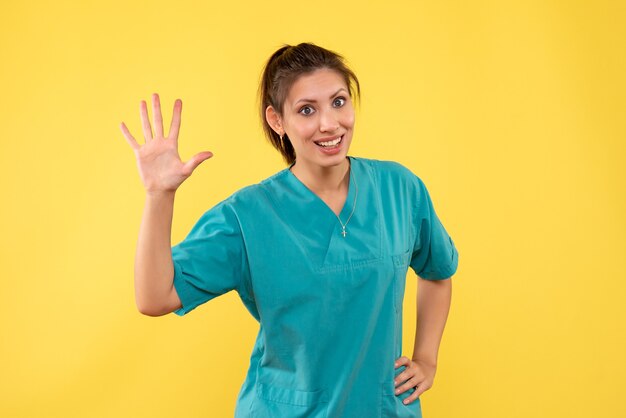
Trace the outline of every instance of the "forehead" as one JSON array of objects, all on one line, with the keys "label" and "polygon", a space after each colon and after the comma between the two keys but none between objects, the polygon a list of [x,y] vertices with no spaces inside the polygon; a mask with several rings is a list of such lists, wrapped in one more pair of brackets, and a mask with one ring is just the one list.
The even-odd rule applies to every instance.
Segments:
[{"label": "forehead", "polygon": [[324,68],[316,70],[314,72],[302,75],[293,83],[286,98],[287,101],[294,102],[304,98],[315,100],[328,99],[329,95],[333,94],[342,87],[348,89],[342,75],[338,72],[334,70]]}]

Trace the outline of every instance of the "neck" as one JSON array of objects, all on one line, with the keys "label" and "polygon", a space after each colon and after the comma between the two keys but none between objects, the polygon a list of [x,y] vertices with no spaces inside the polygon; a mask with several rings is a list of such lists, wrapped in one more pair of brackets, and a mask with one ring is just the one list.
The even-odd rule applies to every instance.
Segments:
[{"label": "neck", "polygon": [[313,191],[320,194],[333,193],[348,189],[350,162],[347,156],[343,162],[335,166],[325,167],[317,165],[308,165],[303,161],[298,162],[291,167],[292,173]]}]

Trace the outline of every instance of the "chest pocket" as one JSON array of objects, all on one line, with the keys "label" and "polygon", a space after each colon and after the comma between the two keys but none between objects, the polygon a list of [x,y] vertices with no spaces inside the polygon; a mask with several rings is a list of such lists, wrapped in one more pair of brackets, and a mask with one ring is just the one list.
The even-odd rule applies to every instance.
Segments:
[{"label": "chest pocket", "polygon": [[392,255],[393,274],[394,298],[394,306],[397,313],[401,310],[404,295],[406,280],[406,276],[411,258],[412,254],[411,248],[403,253]]}]

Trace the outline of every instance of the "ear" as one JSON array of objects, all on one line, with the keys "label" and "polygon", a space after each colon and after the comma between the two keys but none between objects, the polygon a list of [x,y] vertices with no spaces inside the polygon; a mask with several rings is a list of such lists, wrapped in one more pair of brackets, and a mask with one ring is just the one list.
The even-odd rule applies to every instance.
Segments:
[{"label": "ear", "polygon": [[282,119],[278,113],[274,109],[270,104],[266,109],[265,114],[266,119],[271,128],[280,136],[284,135],[284,130],[282,124]]}]

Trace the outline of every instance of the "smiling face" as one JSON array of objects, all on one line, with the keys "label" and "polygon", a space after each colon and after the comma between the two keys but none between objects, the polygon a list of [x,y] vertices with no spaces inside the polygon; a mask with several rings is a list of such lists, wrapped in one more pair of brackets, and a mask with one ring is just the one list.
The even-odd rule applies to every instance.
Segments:
[{"label": "smiling face", "polygon": [[301,76],[291,86],[284,103],[282,117],[268,115],[268,120],[273,119],[270,123],[279,134],[286,133],[292,144],[295,151],[297,164],[309,167],[317,166],[326,167],[338,165],[344,163],[348,152],[352,137],[355,119],[354,110],[347,86],[341,74],[336,71],[324,68]]}]

